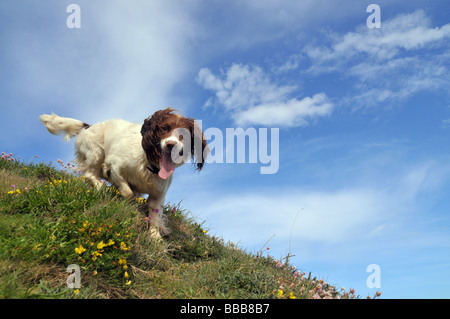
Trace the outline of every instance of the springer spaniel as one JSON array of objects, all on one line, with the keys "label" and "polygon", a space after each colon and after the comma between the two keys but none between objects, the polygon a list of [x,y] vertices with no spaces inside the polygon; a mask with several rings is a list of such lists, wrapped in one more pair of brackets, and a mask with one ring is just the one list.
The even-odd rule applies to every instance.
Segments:
[{"label": "springer spaniel", "polygon": [[75,143],[76,159],[80,170],[91,184],[99,189],[102,185],[100,178],[107,180],[117,186],[121,194],[126,197],[131,196],[135,193],[148,194],[149,214],[152,236],[157,238],[169,232],[162,218],[163,207],[166,194],[171,183],[175,168],[181,166],[191,158],[196,164],[196,170],[201,171],[209,150],[202,130],[194,120],[175,113],[173,109],[169,108],[156,112],[150,117],[144,120],[144,125],[131,123],[121,119],[116,119],[98,123],[92,126],[78,120],[51,115],[41,115],[39,119],[53,135],[64,134],[67,141],[72,137],[77,136]]}]

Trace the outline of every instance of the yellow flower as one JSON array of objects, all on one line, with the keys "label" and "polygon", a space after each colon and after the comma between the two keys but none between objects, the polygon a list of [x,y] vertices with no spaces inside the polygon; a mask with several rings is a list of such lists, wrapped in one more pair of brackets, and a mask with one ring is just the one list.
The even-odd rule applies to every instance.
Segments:
[{"label": "yellow flower", "polygon": [[123,267],[124,270],[127,270],[128,268],[129,267],[125,264]]},{"label": "yellow flower", "polygon": [[127,271],[125,271],[124,276],[125,279],[128,279],[129,277]]},{"label": "yellow flower", "polygon": [[292,299],[296,299],[296,296],[294,295],[292,291],[289,293],[289,298]]},{"label": "yellow flower", "polygon": [[106,246],[108,245],[103,243],[105,242],[101,241],[98,245],[97,243],[97,249],[99,250],[101,250]]},{"label": "yellow flower", "polygon": [[18,189],[15,191],[19,194],[21,194],[21,193],[20,189]]},{"label": "yellow flower", "polygon": [[279,289],[278,288],[278,292],[277,297],[282,297],[283,295],[283,290]]},{"label": "yellow flower", "polygon": [[80,292],[80,290],[78,289],[76,289],[72,292],[75,294],[81,293]]},{"label": "yellow flower", "polygon": [[127,286],[131,284],[131,281],[127,281],[126,284]]},{"label": "yellow flower", "polygon": [[85,251],[87,250],[80,244],[81,245],[77,248],[75,248],[75,252],[80,255]]},{"label": "yellow flower", "polygon": [[9,191],[7,194],[11,195],[14,194],[14,191]]},{"label": "yellow flower", "polygon": [[122,258],[119,258],[119,264],[122,265],[122,264],[126,265],[126,259]]},{"label": "yellow flower", "polygon": [[97,258],[102,256],[102,254],[100,252],[96,251],[92,253],[92,257],[93,255],[92,259],[94,262],[98,259]]},{"label": "yellow flower", "polygon": [[113,245],[116,243],[112,240],[110,238],[107,244],[108,246]]},{"label": "yellow flower", "polygon": [[84,228],[88,227],[89,223],[90,222],[86,220],[83,224],[83,228]]},{"label": "yellow flower", "polygon": [[125,251],[130,249],[130,248],[126,246],[126,244],[122,241],[120,245],[120,249]]},{"label": "yellow flower", "polygon": [[208,232],[206,230],[202,230],[202,232],[206,234]]}]

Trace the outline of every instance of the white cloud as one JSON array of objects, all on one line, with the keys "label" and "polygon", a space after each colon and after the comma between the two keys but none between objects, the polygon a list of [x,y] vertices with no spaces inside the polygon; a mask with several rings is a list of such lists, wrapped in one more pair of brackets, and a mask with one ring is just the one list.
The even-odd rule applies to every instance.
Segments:
[{"label": "white cloud", "polygon": [[273,126],[292,127],[296,127],[308,125],[308,120],[329,115],[332,112],[333,106],[324,93],[319,93],[310,98],[310,97],[303,98],[302,100],[292,99],[282,102],[276,102],[254,106],[240,112],[234,113],[232,116],[236,124],[241,126],[256,125]]},{"label": "white cloud", "polygon": [[238,126],[259,125],[288,127],[303,126],[308,124],[310,119],[329,115],[333,111],[333,106],[324,93],[317,94],[312,97],[306,97],[301,100],[289,97],[298,89],[294,86],[284,85],[280,86],[274,83],[266,73],[258,66],[252,67],[240,64],[233,64],[226,72],[222,71],[220,77],[216,76],[207,68],[202,68],[198,75],[198,83],[205,88],[215,92],[215,99],[209,99],[205,106],[223,107]]},{"label": "white cloud", "polygon": [[448,69],[449,55],[447,51],[450,35],[450,24],[432,28],[431,20],[421,9],[411,14],[401,14],[389,20],[383,21],[380,29],[370,29],[364,26],[343,35],[334,34],[328,37],[330,44],[317,46],[309,45],[304,48],[305,55],[310,59],[311,65],[307,72],[313,75],[335,72],[345,77],[356,77],[355,88],[347,97],[342,100],[343,104],[349,104],[353,109],[357,109],[379,105],[392,105],[400,100],[404,100],[421,91],[441,90],[449,86],[450,80]]},{"label": "white cloud", "polygon": [[314,67],[328,62],[333,63],[337,61],[347,61],[362,53],[369,57],[379,60],[388,60],[399,54],[403,50],[409,51],[436,46],[441,46],[447,43],[446,39],[450,37],[450,23],[441,27],[431,28],[431,21],[421,9],[411,14],[401,14],[390,20],[384,21],[380,29],[370,29],[365,26],[358,28],[356,32],[349,32],[343,36],[334,36],[331,47],[307,47],[305,50],[306,54],[314,61]]},{"label": "white cloud", "polygon": [[[112,5],[105,1],[93,3],[86,1],[79,2],[81,10],[81,29],[67,29],[65,22],[65,6],[60,4],[40,4],[34,8],[34,19],[21,19],[20,23],[9,25],[8,30],[9,43],[5,47],[5,53],[15,72],[10,85],[15,89],[20,88],[22,94],[38,103],[46,104],[46,112],[54,111],[68,115],[84,115],[83,120],[88,121],[104,120],[113,117],[123,117],[132,120],[139,120],[150,115],[154,110],[171,105],[174,101],[171,94],[175,85],[181,81],[190,68],[191,38],[195,36],[197,27],[190,15],[189,6],[178,3],[162,2],[139,1]],[[36,28],[35,19],[42,19],[42,27]]]},{"label": "white cloud", "polygon": [[[372,191],[350,190],[333,193],[313,193],[291,188],[289,192],[280,191],[276,192],[270,191],[270,195],[262,193],[251,193],[227,196],[222,196],[211,204],[204,203],[205,214],[201,216],[209,222],[213,222],[213,231],[219,234],[226,234],[229,239],[243,241],[246,246],[261,244],[275,233],[278,240],[288,240],[291,234],[291,227],[293,227],[293,239],[297,241],[306,241],[335,243],[347,240],[349,232],[358,233],[364,229],[369,230],[371,224],[375,227],[379,225],[373,224],[373,219],[380,207],[377,197]],[[295,223],[294,219],[297,214],[299,215]]]}]

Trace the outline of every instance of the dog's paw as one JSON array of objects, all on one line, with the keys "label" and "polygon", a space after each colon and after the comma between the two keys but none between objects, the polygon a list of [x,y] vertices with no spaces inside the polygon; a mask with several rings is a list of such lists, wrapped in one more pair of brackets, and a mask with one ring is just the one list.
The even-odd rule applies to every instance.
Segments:
[{"label": "dog's paw", "polygon": [[150,227],[150,231],[149,229],[151,239],[156,240],[162,240],[162,239],[159,229],[156,227]]}]

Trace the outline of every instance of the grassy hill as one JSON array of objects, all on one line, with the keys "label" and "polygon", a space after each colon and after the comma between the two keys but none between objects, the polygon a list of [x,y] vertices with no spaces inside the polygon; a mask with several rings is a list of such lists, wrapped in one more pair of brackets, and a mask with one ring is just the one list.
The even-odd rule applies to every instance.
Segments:
[{"label": "grassy hill", "polygon": [[[80,175],[75,173],[73,164],[65,164],[58,160],[58,164],[25,162],[15,159],[13,155],[2,153],[0,161],[0,298],[246,298],[355,298],[354,291],[345,291],[305,274],[287,264],[266,256],[267,251],[250,253],[209,234],[180,204],[166,206],[164,212],[172,232],[161,241],[151,241],[145,216],[146,202],[143,198],[124,199],[115,188],[105,186],[100,192],[91,188]],[[77,264],[81,270],[81,289],[68,288],[66,281],[68,277],[67,266]]]}]

